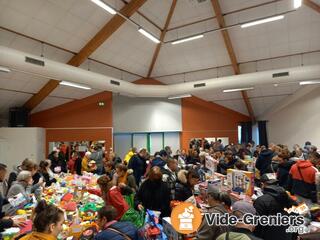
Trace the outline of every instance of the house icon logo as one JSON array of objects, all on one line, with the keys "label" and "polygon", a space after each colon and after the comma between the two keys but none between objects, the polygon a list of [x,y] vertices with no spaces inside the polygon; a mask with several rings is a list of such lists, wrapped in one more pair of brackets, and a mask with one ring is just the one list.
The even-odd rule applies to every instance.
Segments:
[{"label": "house icon logo", "polygon": [[184,234],[189,234],[197,231],[201,223],[202,219],[201,213],[200,213],[199,209],[190,203],[182,203],[180,204],[174,208],[171,214],[171,221],[172,225],[177,232]]}]

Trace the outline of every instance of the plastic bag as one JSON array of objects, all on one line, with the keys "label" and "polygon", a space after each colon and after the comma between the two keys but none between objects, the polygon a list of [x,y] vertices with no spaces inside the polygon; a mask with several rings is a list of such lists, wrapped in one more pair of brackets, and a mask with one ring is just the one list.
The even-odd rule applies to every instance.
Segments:
[{"label": "plastic bag", "polygon": [[163,233],[163,228],[161,224],[158,223],[159,220],[157,215],[161,215],[155,212],[157,211],[147,210],[145,220],[145,225],[141,228],[138,231],[139,237],[144,239],[145,240],[166,240],[168,239],[164,232]]},{"label": "plastic bag", "polygon": [[128,203],[129,207],[134,209],[134,195],[136,194],[133,193],[129,195],[123,195],[124,198],[127,203]]},{"label": "plastic bag", "polygon": [[142,227],[144,224],[145,216],[145,212],[143,211],[137,211],[133,208],[129,208],[122,217],[121,220],[122,221],[126,221],[130,222],[138,228]]}]

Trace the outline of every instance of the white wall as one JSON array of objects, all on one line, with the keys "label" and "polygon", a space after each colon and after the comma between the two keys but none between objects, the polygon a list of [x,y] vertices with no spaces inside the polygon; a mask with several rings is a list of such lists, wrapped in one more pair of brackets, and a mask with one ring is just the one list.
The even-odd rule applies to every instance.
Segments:
[{"label": "white wall", "polygon": [[268,117],[268,121],[267,126],[268,128],[269,142],[287,144],[290,148],[296,143],[300,144],[300,147],[304,145],[305,141],[311,141],[312,144],[318,146],[320,149],[320,88],[318,87],[304,96],[291,103],[275,113]]},{"label": "white wall", "polygon": [[119,96],[113,96],[113,124],[115,133],[123,132],[157,132],[178,131],[182,131],[181,102],[179,99],[175,100],[149,98],[134,98]]},{"label": "white wall", "polygon": [[25,158],[29,158],[39,161],[45,158],[45,129],[41,128],[0,128],[0,162],[5,164],[8,166],[8,170],[11,171],[12,167],[20,164]]}]

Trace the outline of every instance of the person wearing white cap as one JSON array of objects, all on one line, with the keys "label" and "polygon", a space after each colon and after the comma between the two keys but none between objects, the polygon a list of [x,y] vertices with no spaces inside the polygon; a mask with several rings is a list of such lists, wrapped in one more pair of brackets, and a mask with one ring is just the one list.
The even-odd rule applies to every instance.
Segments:
[{"label": "person wearing white cap", "polygon": [[97,168],[96,169],[95,161],[93,160],[91,160],[91,155],[93,154],[89,151],[88,150],[85,154],[85,156],[83,157],[81,165],[82,165],[82,172],[94,172]]}]

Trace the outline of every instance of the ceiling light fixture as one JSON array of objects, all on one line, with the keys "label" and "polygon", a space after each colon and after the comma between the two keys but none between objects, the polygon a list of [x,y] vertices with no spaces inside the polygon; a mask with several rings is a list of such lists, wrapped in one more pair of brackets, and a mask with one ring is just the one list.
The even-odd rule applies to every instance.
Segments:
[{"label": "ceiling light fixture", "polygon": [[101,0],[90,0],[97,5],[110,13],[110,14],[114,15],[118,12],[116,11],[111,7],[105,3]]},{"label": "ceiling light fixture", "polygon": [[90,88],[89,86],[75,83],[66,81],[61,81],[60,84],[61,85],[73,87],[87,90],[91,90],[91,86]]},{"label": "ceiling light fixture", "polygon": [[205,36],[202,34],[194,36],[193,36],[177,40],[174,41],[170,44],[177,44],[189,41],[195,40],[201,38],[202,38]]},{"label": "ceiling light fixture", "polygon": [[246,23],[241,25],[241,28],[245,28],[261,24],[270,22],[280,20],[284,18],[284,15],[277,15],[279,16],[275,16],[263,19],[250,22]]},{"label": "ceiling light fixture", "polygon": [[294,2],[294,8],[297,9],[297,8],[301,7],[302,3],[302,0],[296,0],[292,1]]},{"label": "ceiling light fixture", "polygon": [[185,95],[171,96],[167,98],[171,100],[174,99],[178,99],[192,97],[192,95],[190,94],[183,94]]},{"label": "ceiling light fixture", "polygon": [[156,43],[160,43],[160,40],[159,40],[154,36],[150,33],[143,29],[144,28],[139,27],[138,31],[146,37],[150,39],[151,40]]},{"label": "ceiling light fixture", "polygon": [[320,84],[320,80],[315,80],[313,81],[302,81],[298,84],[303,85],[307,85]]},{"label": "ceiling light fixture", "polygon": [[12,71],[8,68],[1,66],[0,67],[0,72],[9,73]]},{"label": "ceiling light fixture", "polygon": [[232,89],[227,89],[223,90],[224,93],[235,92],[241,91],[252,90],[255,88],[251,87],[246,87],[248,88],[244,88]]}]

